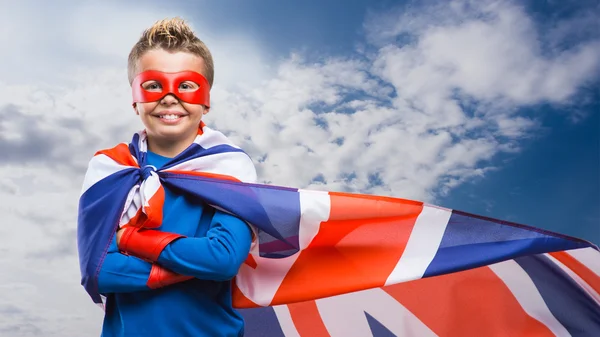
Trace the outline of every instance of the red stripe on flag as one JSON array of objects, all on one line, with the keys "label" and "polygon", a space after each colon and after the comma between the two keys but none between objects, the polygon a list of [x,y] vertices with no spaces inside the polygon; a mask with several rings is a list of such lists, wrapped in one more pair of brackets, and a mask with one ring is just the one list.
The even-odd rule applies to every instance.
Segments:
[{"label": "red stripe on flag", "polygon": [[118,164],[126,166],[139,167],[135,160],[130,153],[128,145],[122,143],[110,149],[101,150],[97,152],[96,155],[103,154],[109,157],[118,163]]},{"label": "red stripe on flag", "polygon": [[381,196],[352,194],[336,192],[329,192],[331,199],[331,212],[329,220],[362,219],[414,217],[418,216],[422,209],[423,203],[417,201]]},{"label": "red stripe on flag", "polygon": [[258,265],[252,254],[249,254],[247,258],[244,263],[253,269],[256,269]]},{"label": "red stripe on flag", "polygon": [[148,201],[149,207],[144,208],[147,214],[147,218],[142,227],[149,228],[157,228],[162,225],[163,217],[163,206],[165,198],[165,194],[164,189],[161,185],[155,193]]},{"label": "red stripe on flag", "polygon": [[459,336],[463,337],[498,336],[555,336],[552,332],[544,325],[526,313],[507,286],[487,267],[475,269],[386,286],[382,289],[387,292],[403,305],[440,337],[447,337]]},{"label": "red stripe on flag", "polygon": [[233,307],[236,308],[256,308],[260,306],[254,302],[244,295],[237,285],[236,279],[234,278],[231,283],[232,285],[232,299]]},{"label": "red stripe on flag", "polygon": [[[283,281],[271,304],[289,303],[319,298],[376,287],[382,287],[403,253],[417,217],[422,209],[422,204],[398,199],[375,197],[361,197],[332,192],[330,220],[321,224],[319,231],[309,246],[303,250]],[[353,217],[357,219],[345,220]]]},{"label": "red stripe on flag", "polygon": [[143,226],[143,223],[147,220],[146,215],[142,212],[142,208],[139,208],[136,212],[136,214],[130,219],[126,225],[128,226],[137,227],[139,228]]},{"label": "red stripe on flag", "polygon": [[562,251],[560,252],[553,252],[548,254],[550,255],[558,260],[570,269],[588,284],[596,293],[600,294],[600,278],[591,270],[578,260],[566,252]]},{"label": "red stripe on flag", "polygon": [[289,303],[288,308],[295,327],[301,337],[331,337],[320,315],[315,301],[307,301],[305,302],[290,304]]}]

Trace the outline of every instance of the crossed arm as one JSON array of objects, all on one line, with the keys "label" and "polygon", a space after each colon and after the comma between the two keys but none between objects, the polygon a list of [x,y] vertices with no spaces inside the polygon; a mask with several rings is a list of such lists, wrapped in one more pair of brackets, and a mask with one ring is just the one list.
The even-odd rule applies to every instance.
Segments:
[{"label": "crossed arm", "polygon": [[249,254],[252,237],[252,232],[246,223],[235,217],[216,210],[206,236],[198,238],[155,230],[126,227],[119,230],[113,239],[101,269],[98,279],[100,293],[133,292],[154,289],[193,278],[221,281],[232,279]]}]

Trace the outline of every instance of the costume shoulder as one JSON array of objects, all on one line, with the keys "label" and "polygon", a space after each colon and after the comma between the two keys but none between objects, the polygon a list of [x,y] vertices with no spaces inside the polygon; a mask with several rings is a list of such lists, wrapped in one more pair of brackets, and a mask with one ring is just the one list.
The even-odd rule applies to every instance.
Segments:
[{"label": "costume shoulder", "polygon": [[92,162],[95,160],[101,160],[107,157],[112,160],[122,165],[137,165],[137,159],[131,154],[128,143],[122,142],[113,147],[100,150],[96,152],[90,162]]},{"label": "costume shoulder", "polygon": [[137,159],[131,155],[128,143],[120,143],[115,146],[97,151],[89,161],[82,188],[81,194],[99,181],[112,174],[123,169],[125,167],[138,167]]},{"label": "costume shoulder", "polygon": [[213,173],[229,176],[246,183],[256,183],[257,179],[257,174],[255,166],[250,156],[240,147],[232,141],[220,131],[211,128],[203,124],[203,133],[196,138],[195,143],[201,147],[205,154],[201,160],[194,160],[192,165],[186,165],[186,169],[202,172]]}]

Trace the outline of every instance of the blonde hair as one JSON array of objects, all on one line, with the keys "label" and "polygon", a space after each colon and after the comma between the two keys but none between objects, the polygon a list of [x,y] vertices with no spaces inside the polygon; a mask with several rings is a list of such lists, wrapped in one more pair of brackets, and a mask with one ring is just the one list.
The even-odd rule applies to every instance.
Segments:
[{"label": "blonde hair", "polygon": [[136,75],[138,61],[146,51],[163,48],[162,49],[173,52],[178,51],[185,51],[200,57],[204,60],[205,66],[205,70],[204,75],[212,88],[214,80],[214,65],[212,55],[208,48],[194,33],[189,25],[182,19],[177,17],[175,18],[159,20],[143,32],[140,38],[133,47],[128,58],[128,77],[130,85]]}]

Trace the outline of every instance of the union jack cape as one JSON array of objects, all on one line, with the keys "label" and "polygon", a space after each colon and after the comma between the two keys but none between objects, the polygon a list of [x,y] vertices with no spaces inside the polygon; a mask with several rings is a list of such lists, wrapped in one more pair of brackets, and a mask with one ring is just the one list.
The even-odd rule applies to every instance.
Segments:
[{"label": "union jack cape", "polygon": [[78,219],[78,246],[83,286],[94,302],[102,306],[104,298],[97,291],[97,276],[115,230],[143,212],[151,223],[160,224],[162,218],[163,186],[171,187],[239,217],[251,225],[257,236],[249,256],[232,282],[233,303],[246,318],[246,336],[476,336],[600,336],[600,253],[595,245],[583,240],[531,227],[465,213],[416,201],[380,196],[306,190],[256,183],[256,174],[249,156],[221,133],[202,124],[195,141],[188,149],[159,169],[145,166],[146,136],[143,130],[135,134],[131,143],[100,151],[91,159],[81,192]]}]

